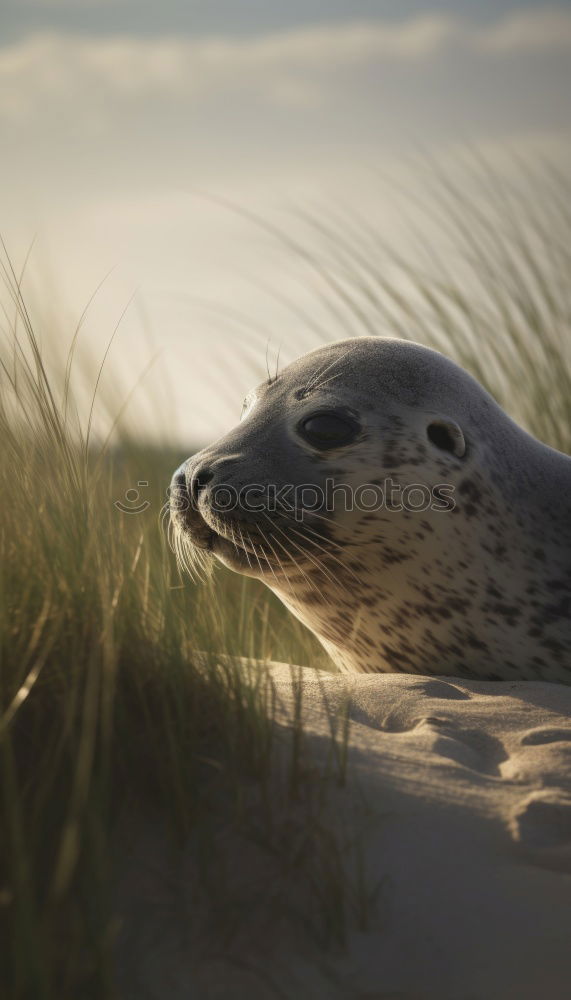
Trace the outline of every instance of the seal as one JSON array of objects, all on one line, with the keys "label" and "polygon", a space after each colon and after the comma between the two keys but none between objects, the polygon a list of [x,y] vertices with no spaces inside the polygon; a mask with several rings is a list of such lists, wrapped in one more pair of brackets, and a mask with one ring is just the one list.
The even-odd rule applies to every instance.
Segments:
[{"label": "seal", "polygon": [[515,424],[474,378],[440,353],[409,341],[367,337],[333,343],[303,356],[248,395],[239,424],[222,439],[190,458],[176,471],[171,485],[170,508],[176,551],[186,567],[216,558],[232,569],[262,580],[319,639],[337,665],[345,671],[387,671],[501,680],[528,679],[571,683],[571,458],[544,445]]}]

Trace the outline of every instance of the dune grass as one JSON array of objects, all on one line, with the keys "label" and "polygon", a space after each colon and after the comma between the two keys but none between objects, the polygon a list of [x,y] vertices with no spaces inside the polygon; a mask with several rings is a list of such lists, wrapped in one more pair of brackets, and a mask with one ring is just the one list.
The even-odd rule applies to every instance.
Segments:
[{"label": "dune grass", "polygon": [[[244,823],[244,787],[255,788],[265,835],[286,864],[303,874],[304,858],[292,859],[269,811],[275,791],[272,691],[263,673],[245,669],[236,656],[327,666],[319,646],[262,586],[223,571],[199,587],[179,575],[158,517],[171,473],[186,455],[145,446],[116,430],[112,446],[93,439],[92,419],[79,420],[74,405],[74,364],[56,370],[38,340],[21,295],[19,277],[3,262],[7,299],[0,376],[0,552],[0,994],[8,998],[115,997],[113,951],[117,931],[113,901],[113,830],[126,804],[165,818],[173,839],[181,842],[204,824]],[[508,186],[479,167],[479,191],[467,202],[459,186],[435,172],[430,210],[455,248],[453,271],[438,263],[425,245],[426,266],[400,258],[365,221],[330,213],[327,218],[306,212],[307,240],[301,248],[286,237],[287,252],[298,252],[319,277],[332,340],[353,332],[397,334],[440,347],[474,373],[512,414],[548,444],[571,451],[571,217],[568,185],[547,171]],[[315,888],[322,943],[342,943],[346,921],[366,909],[367,891],[354,895],[345,876],[339,847],[308,808],[314,830],[312,865],[319,850],[324,874]],[[301,788],[310,782],[301,760],[303,714],[300,708],[283,789],[284,798],[299,802]],[[121,512],[114,503],[140,481],[148,482],[149,508],[139,514]],[[338,781],[346,778],[348,732],[342,728],[334,771]]]},{"label": "dune grass", "polygon": [[[171,473],[186,455],[145,447],[116,433],[113,448],[90,440],[90,418],[83,424],[77,419],[72,392],[73,369],[49,373],[14,274],[6,260],[5,276],[13,310],[1,361],[0,574],[0,840],[1,996],[41,998],[114,995],[112,967],[113,927],[111,837],[118,812],[128,801],[167,817],[173,837],[183,838],[208,815],[224,791],[226,824],[240,811],[244,781],[257,783],[263,794],[272,755],[271,692],[262,675],[246,671],[232,656],[305,662],[319,655],[313,638],[289,621],[283,608],[265,589],[226,571],[199,587],[180,577],[159,519]],[[149,508],[134,514],[125,498],[128,490],[144,479]],[[301,765],[292,754],[290,783]],[[206,651],[206,661],[195,656],[196,649]]]}]

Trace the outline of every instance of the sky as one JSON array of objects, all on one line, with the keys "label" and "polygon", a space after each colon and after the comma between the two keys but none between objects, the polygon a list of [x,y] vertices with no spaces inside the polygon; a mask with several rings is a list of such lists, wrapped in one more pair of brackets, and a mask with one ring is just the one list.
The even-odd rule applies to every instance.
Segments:
[{"label": "sky", "polygon": [[35,31],[50,30],[76,32],[86,35],[108,36],[119,33],[151,37],[163,34],[183,34],[196,37],[215,34],[230,37],[250,37],[315,24],[349,23],[356,20],[380,20],[398,22],[425,13],[429,9],[455,16],[460,15],[481,23],[515,10],[533,9],[542,6],[531,0],[451,0],[430,8],[418,0],[290,0],[208,0],[164,0],[160,3],[149,3],[144,0],[4,0],[4,37],[10,41]]},{"label": "sky", "polygon": [[[243,0],[162,0],[2,0],[0,7],[0,142],[3,183],[0,195],[0,230],[17,264],[35,235],[27,287],[41,325],[54,327],[64,349],[78,316],[103,275],[114,269],[91,309],[83,336],[96,353],[102,351],[125,306],[135,294],[109,355],[110,373],[119,373],[126,391],[156,355],[153,368],[142,383],[151,393],[140,411],[142,431],[165,425],[178,441],[193,443],[222,433],[238,416],[243,395],[264,374],[268,341],[271,358],[280,347],[283,362],[314,345],[311,331],[259,287],[274,288],[307,307],[313,293],[297,262],[287,259],[274,239],[225,203],[295,230],[294,206],[309,206],[327,214],[329,205],[368,219],[395,245],[403,238],[402,210],[385,174],[425,198],[423,155],[451,164],[468,149],[476,148],[505,171],[515,154],[531,167],[547,159],[566,172],[571,162],[571,5],[508,0],[422,3],[417,0]],[[331,340],[344,333],[331,327]]]}]

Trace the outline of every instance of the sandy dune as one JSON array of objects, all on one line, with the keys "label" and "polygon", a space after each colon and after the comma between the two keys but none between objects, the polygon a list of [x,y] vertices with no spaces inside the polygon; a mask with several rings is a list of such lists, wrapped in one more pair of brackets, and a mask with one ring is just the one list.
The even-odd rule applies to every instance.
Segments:
[{"label": "sandy dune", "polygon": [[[293,921],[272,925],[270,916],[251,921],[244,910],[245,933],[223,956],[201,956],[181,940],[170,908],[157,848],[149,832],[133,849],[119,896],[127,918],[120,944],[121,976],[136,997],[202,998],[287,997],[375,1000],[511,1000],[562,999],[570,996],[571,970],[571,688],[541,683],[487,683],[395,675],[344,677],[302,670],[303,714],[308,758],[322,761],[330,750],[330,717],[350,695],[349,773],[345,788],[334,787],[328,800],[327,822],[358,841],[367,885],[376,890],[374,906],[360,930],[354,927],[344,952],[320,953]],[[271,865],[234,850],[237,882],[271,884]],[[293,710],[292,674],[286,665],[269,666],[278,693],[280,725],[286,726]],[[148,877],[149,850],[154,858],[156,877]],[[195,908],[193,928],[200,925],[199,909]]]}]

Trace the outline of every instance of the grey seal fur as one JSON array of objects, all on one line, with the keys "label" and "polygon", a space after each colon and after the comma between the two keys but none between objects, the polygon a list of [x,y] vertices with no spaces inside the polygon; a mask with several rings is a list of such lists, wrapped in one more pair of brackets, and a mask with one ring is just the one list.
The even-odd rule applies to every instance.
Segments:
[{"label": "grey seal fur", "polygon": [[[234,430],[184,463],[172,478],[171,515],[179,554],[184,562],[201,554],[214,556],[234,570],[262,580],[319,639],[338,666],[347,671],[385,671],[504,680],[529,679],[571,683],[571,458],[544,445],[514,423],[474,378],[440,353],[409,341],[369,337],[333,343],[306,354],[249,394],[243,418]],[[299,510],[299,504],[268,503],[269,491],[307,483],[324,490],[327,482],[384,488],[388,479],[400,489],[422,483],[432,492],[429,509],[349,509],[345,499],[315,509]],[[221,484],[238,492],[251,483],[260,487],[255,511],[248,506],[220,512],[213,501]],[[339,442],[338,434],[315,446],[316,415],[337,427],[346,420],[351,440]]]}]

